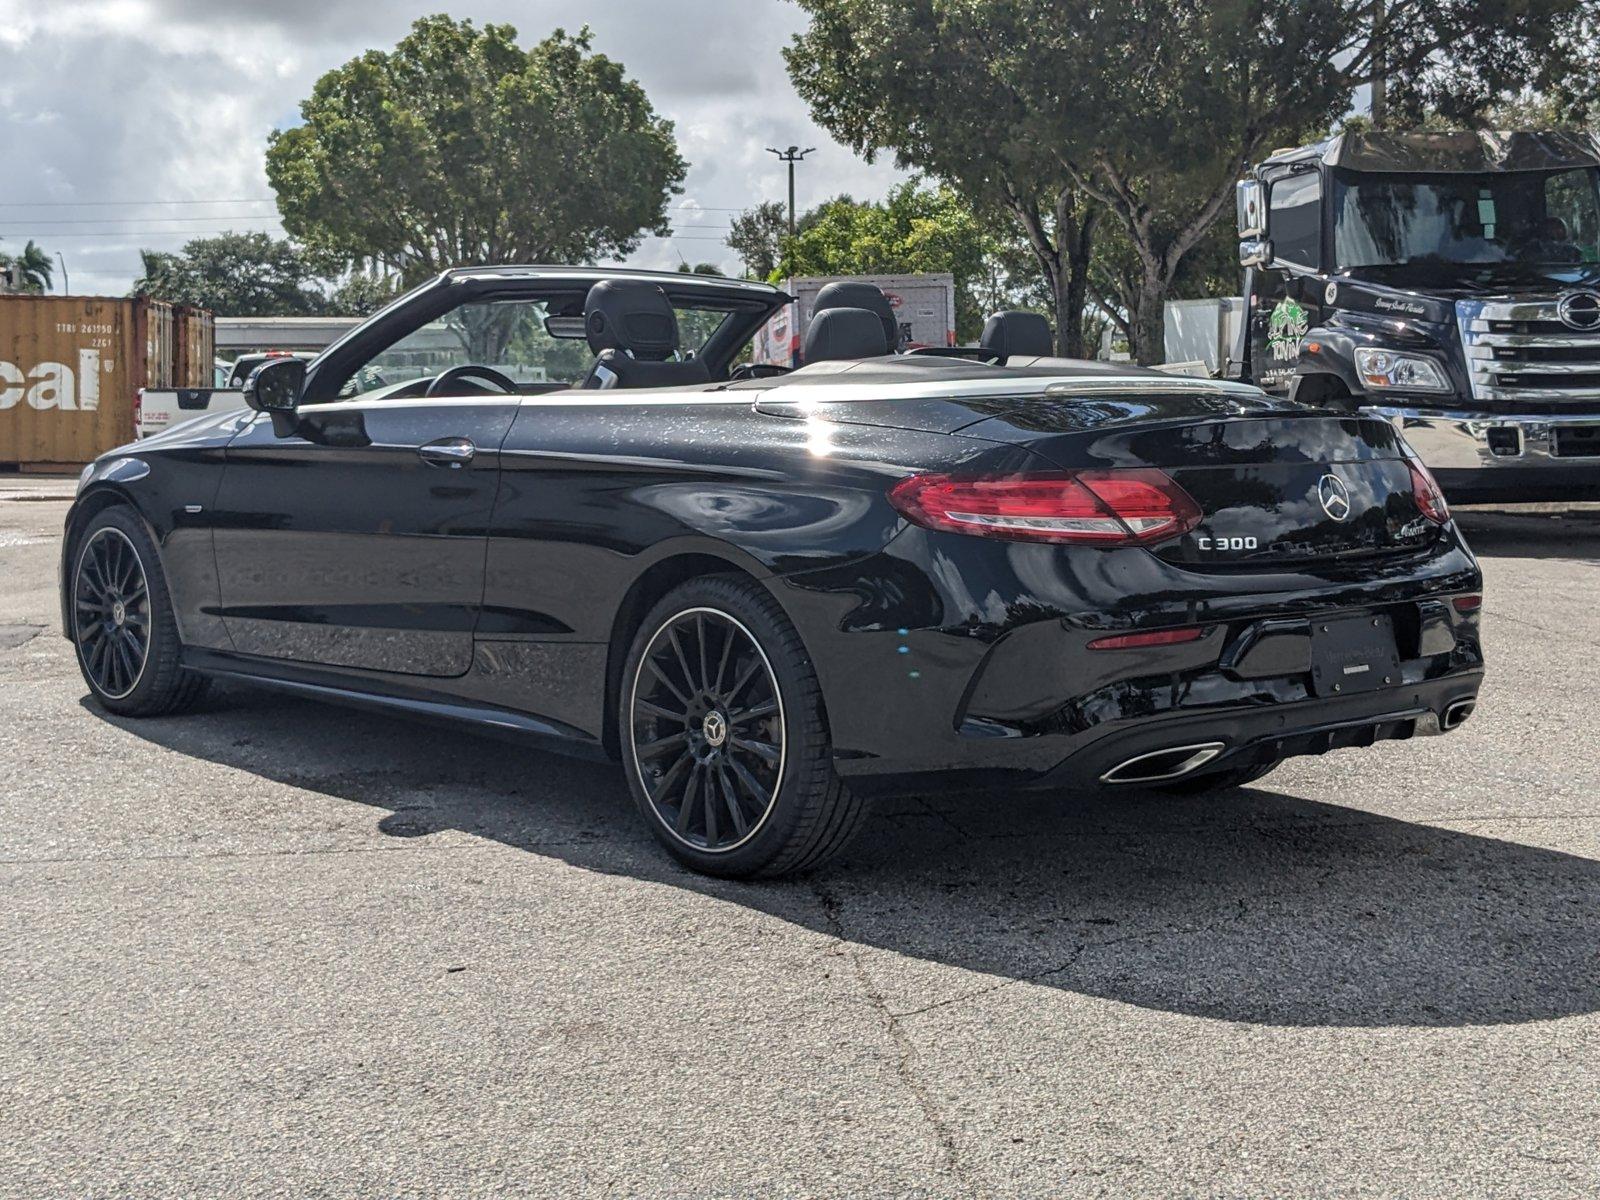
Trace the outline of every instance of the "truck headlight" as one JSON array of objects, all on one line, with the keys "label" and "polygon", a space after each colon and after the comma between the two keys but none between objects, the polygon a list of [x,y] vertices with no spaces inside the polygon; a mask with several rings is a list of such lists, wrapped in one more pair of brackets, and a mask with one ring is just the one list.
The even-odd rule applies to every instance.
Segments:
[{"label": "truck headlight", "polygon": [[1366,385],[1373,388],[1436,392],[1447,392],[1451,390],[1450,385],[1436,362],[1427,357],[1374,348],[1358,348],[1355,353],[1358,374]]}]

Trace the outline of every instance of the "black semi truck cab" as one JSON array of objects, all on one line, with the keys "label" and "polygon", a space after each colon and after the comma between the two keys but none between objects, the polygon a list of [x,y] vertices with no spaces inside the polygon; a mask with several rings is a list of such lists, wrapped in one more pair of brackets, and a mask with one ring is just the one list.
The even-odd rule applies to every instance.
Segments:
[{"label": "black semi truck cab", "polygon": [[1398,426],[1452,499],[1471,500],[1553,500],[1600,497],[1600,142],[1586,132],[1398,133],[1346,132],[1319,144],[1276,152],[1238,185],[1238,216],[1247,316],[1228,373],[1305,402],[1378,414]]}]

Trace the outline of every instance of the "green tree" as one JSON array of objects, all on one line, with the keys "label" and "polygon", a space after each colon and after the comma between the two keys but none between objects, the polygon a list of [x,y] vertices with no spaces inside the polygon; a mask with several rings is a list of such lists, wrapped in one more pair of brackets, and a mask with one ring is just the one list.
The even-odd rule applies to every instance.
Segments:
[{"label": "green tree", "polygon": [[0,276],[6,276],[14,272],[20,277],[21,291],[28,293],[40,294],[49,290],[53,282],[53,259],[30,239],[26,243],[22,252],[14,257],[0,252]]},{"label": "green tree", "polygon": [[400,295],[404,289],[398,275],[356,269],[336,286],[328,297],[325,307],[329,315],[350,316],[366,316],[378,311]]},{"label": "green tree", "polygon": [[[1008,213],[1041,278],[1061,353],[1080,357],[1084,348],[1082,322],[1097,213],[1037,127],[1044,125],[1025,106],[978,29],[968,27],[1011,0],[799,0],[811,23],[785,52],[790,75],[818,122],[870,160],[891,152],[900,166],[919,169],[956,187],[979,214]],[[1031,52],[1025,40],[1005,50],[1024,57]]]},{"label": "green tree", "polygon": [[321,77],[301,109],[303,124],[270,135],[266,169],[288,231],[309,247],[344,262],[379,258],[393,265],[408,283],[449,267],[506,262],[582,263],[635,251],[645,233],[670,233],[665,207],[686,173],[669,123],[655,114],[644,91],[612,60],[592,52],[588,29],[573,37],[560,30],[527,51],[518,47],[510,25],[476,26],[441,15],[419,19],[392,52],[370,51]]},{"label": "green tree", "polygon": [[1585,0],[1227,0],[799,0],[811,23],[786,52],[790,73],[821,125],[866,155],[892,151],[900,163],[951,181],[976,201],[1003,204],[1021,222],[1061,309],[1088,259],[1081,242],[1092,235],[1095,208],[1119,229],[1137,263],[1138,279],[1127,312],[1136,354],[1145,363],[1161,358],[1164,304],[1184,263],[1222,215],[1242,168],[1274,144],[1324,129],[1348,109],[1354,88],[1386,77],[1391,119],[1404,121],[1430,110],[1467,121],[1521,88],[1551,85],[1581,55]]},{"label": "green tree", "polygon": [[749,278],[765,280],[771,278],[778,268],[788,228],[786,205],[777,201],[764,201],[753,208],[745,210],[733,219],[726,245],[739,255]]},{"label": "green tree", "polygon": [[882,203],[859,203],[843,197],[817,207],[795,239],[787,239],[779,270],[784,275],[843,275],[854,274],[953,273],[956,283],[957,334],[964,339],[976,338],[983,320],[982,290],[990,278],[990,257],[996,246],[975,213],[951,187],[927,188],[910,182],[896,187]]},{"label": "green tree", "polygon": [[189,240],[180,253],[140,250],[143,271],[130,293],[209,308],[221,316],[268,315],[313,315],[323,311],[326,302],[313,267],[295,244],[260,231],[230,232]]}]

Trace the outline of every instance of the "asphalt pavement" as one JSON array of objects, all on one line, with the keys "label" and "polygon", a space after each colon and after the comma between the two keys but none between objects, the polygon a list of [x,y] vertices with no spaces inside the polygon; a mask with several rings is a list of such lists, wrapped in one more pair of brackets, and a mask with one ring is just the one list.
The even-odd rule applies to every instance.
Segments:
[{"label": "asphalt pavement", "polygon": [[665,860],[633,812],[619,772],[475,736],[229,686],[186,717],[126,722],[94,707],[56,625],[55,564],[70,481],[0,477],[0,1196],[461,1196],[1591,1196],[1600,1190],[1600,603],[1600,510],[1462,513],[1487,575],[1484,627],[1492,672],[1477,712],[1459,734],[1293,761],[1256,785],[1214,798],[975,795],[888,805],[846,857],[812,879],[757,885],[705,881]]}]

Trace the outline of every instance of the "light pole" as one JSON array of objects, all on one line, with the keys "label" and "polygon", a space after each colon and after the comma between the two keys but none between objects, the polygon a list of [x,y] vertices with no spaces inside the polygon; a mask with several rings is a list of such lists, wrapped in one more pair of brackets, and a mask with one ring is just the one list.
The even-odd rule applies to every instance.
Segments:
[{"label": "light pole", "polygon": [[796,233],[795,181],[795,164],[803,160],[809,154],[815,152],[815,147],[802,150],[797,146],[791,145],[786,151],[768,147],[768,152],[775,154],[780,161],[788,164],[788,217],[789,237],[794,237]]},{"label": "light pole", "polygon": [[63,294],[70,294],[70,284],[64,259],[64,255],[58,251],[57,258],[61,268],[63,288]]}]

